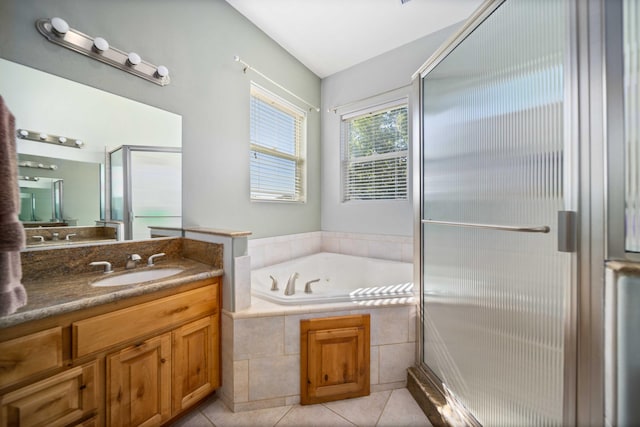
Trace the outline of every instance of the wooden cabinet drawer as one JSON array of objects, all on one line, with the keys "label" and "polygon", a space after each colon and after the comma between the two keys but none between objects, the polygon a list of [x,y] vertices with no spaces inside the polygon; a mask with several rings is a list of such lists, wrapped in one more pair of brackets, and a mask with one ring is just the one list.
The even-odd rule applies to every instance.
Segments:
[{"label": "wooden cabinet drawer", "polygon": [[97,407],[97,361],[87,365],[76,367],[44,380],[22,388],[0,397],[0,427],[16,426],[22,427],[33,426],[64,426],[82,418],[95,411]]},{"label": "wooden cabinet drawer", "polygon": [[208,315],[216,311],[218,303],[218,284],[213,284],[139,305],[119,310],[73,323],[73,357],[81,357],[112,346],[121,343],[141,337],[162,329],[196,318]]},{"label": "wooden cabinet drawer", "polygon": [[0,343],[0,388],[17,382],[39,372],[43,372],[49,369],[62,366],[62,327],[53,328]]}]

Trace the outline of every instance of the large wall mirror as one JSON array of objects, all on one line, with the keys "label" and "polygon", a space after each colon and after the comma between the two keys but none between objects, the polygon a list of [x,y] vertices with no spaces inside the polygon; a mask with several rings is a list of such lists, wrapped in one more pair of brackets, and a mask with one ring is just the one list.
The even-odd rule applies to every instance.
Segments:
[{"label": "large wall mirror", "polygon": [[[82,140],[84,144],[81,149],[18,138],[17,143],[21,197],[21,218],[26,227],[50,226],[58,224],[73,226],[94,226],[98,220],[111,220],[110,179],[109,169],[106,164],[108,153],[125,146],[150,147],[153,151],[169,147],[178,153],[181,147],[182,123],[181,116],[72,81],[5,60],[0,58],[0,93],[16,119],[16,128]],[[177,202],[173,203],[171,224],[180,226],[181,206],[175,207]],[[143,234],[129,235],[126,239],[149,237]],[[179,170],[176,176],[178,191],[181,187]],[[147,185],[145,189],[145,200],[152,189]],[[179,169],[181,161],[173,162]],[[123,173],[137,173],[129,170]],[[158,188],[156,194],[163,194]]]}]

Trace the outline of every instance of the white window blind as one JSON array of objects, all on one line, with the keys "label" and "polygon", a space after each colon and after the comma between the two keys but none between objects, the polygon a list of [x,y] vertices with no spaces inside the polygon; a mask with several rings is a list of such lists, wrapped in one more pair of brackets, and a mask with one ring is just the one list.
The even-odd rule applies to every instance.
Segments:
[{"label": "white window blind", "polygon": [[342,116],[343,170],[343,201],[358,200],[407,200],[408,164],[408,108],[406,103],[397,104],[380,109]]},{"label": "white window blind", "polygon": [[305,202],[305,160],[304,156],[306,127],[306,114],[278,97],[255,85],[252,85],[251,92],[250,121],[250,176],[251,200],[286,201]]}]

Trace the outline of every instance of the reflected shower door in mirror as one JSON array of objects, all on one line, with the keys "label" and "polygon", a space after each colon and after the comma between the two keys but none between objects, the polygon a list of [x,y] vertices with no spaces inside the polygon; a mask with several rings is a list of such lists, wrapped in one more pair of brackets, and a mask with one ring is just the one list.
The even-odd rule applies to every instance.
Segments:
[{"label": "reflected shower door in mirror", "polygon": [[53,222],[73,226],[85,226],[94,225],[96,220],[105,217],[101,205],[101,163],[75,161],[23,154],[18,154],[19,176],[30,178],[19,182],[22,201],[20,220],[24,222],[29,222],[31,226],[47,226]]},{"label": "reflected shower door in mirror", "polygon": [[[63,179],[64,187],[61,197],[62,213],[35,214],[38,220],[48,220],[60,215],[64,221],[82,226],[94,226],[95,220],[109,219],[110,201],[105,196],[108,192],[100,170],[105,168],[107,153],[122,145],[164,147],[181,147],[182,123],[181,116],[72,81],[5,60],[0,58],[0,93],[16,119],[16,128],[82,140],[84,144],[81,149],[17,138],[17,145],[20,161],[34,161],[36,168],[20,167],[20,175],[48,178],[55,177]],[[36,167],[39,163],[59,166],[56,170]],[[36,200],[36,209],[41,204]]]},{"label": "reflected shower door in mirror", "polygon": [[149,227],[181,227],[182,198],[181,194],[182,158],[180,147],[121,146],[110,153],[111,220],[122,221],[124,225],[125,240],[134,239],[142,239],[151,237]]}]

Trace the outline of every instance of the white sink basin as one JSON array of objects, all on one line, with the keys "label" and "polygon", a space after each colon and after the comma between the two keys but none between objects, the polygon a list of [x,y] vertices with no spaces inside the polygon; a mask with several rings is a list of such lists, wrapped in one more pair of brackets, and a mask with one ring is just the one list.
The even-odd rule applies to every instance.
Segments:
[{"label": "white sink basin", "polygon": [[159,268],[157,269],[152,269],[148,270],[136,271],[115,276],[105,278],[92,283],[91,286],[96,287],[121,286],[156,280],[168,277],[181,273],[184,269],[180,268]]}]

